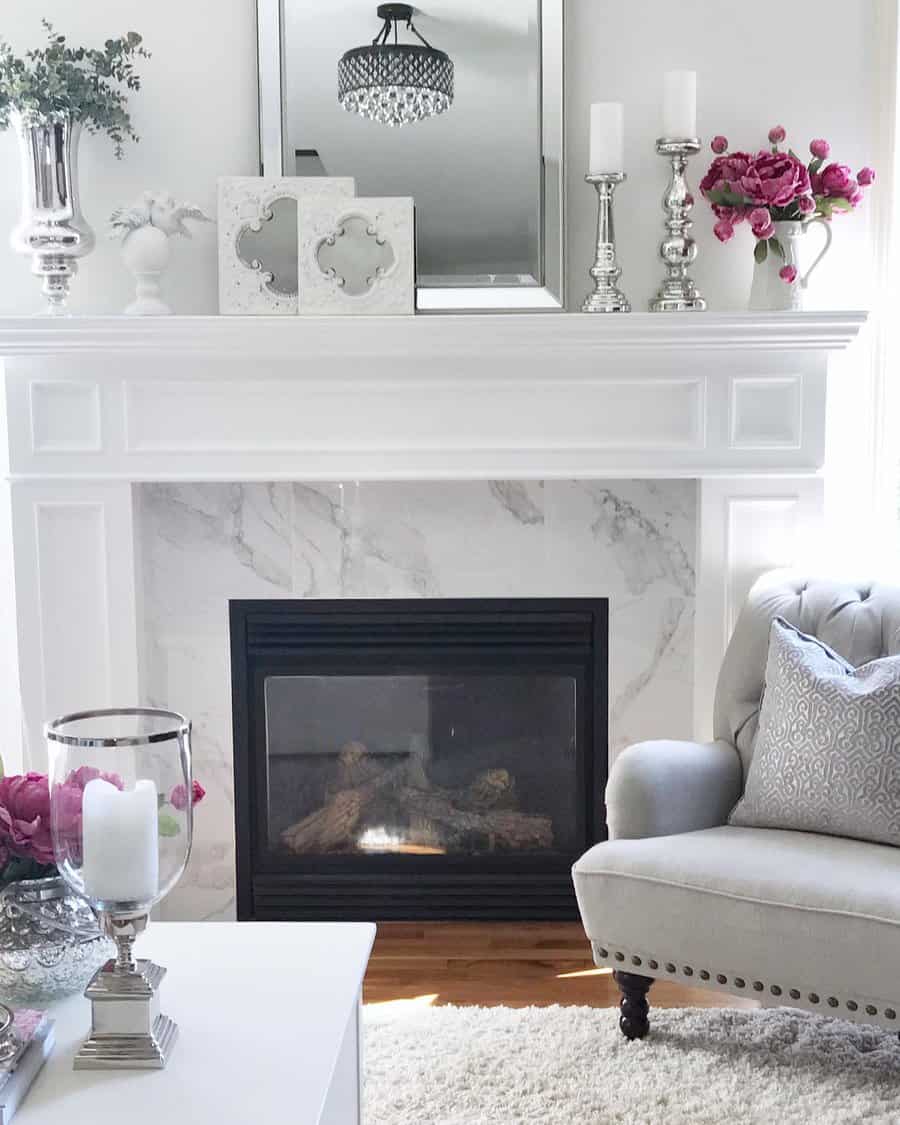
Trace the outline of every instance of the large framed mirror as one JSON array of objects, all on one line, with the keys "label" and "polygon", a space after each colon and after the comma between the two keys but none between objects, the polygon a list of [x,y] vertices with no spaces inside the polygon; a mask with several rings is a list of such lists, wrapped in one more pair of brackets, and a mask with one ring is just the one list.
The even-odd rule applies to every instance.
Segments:
[{"label": "large framed mirror", "polygon": [[258,0],[261,171],[264,176],[353,176],[360,196],[412,196],[416,207],[417,307],[421,311],[514,309],[559,310],[565,306],[564,44],[563,0],[425,0],[423,8],[366,0]]}]

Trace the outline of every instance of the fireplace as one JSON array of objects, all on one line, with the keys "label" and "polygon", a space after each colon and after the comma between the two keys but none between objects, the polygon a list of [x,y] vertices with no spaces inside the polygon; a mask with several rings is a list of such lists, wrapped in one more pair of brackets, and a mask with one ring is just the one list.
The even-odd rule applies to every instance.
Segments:
[{"label": "fireplace", "polygon": [[603,793],[606,779],[608,606],[606,599],[314,600],[232,600],[230,604],[238,918],[259,920],[408,919],[562,919],[577,916],[569,871],[573,859],[605,832]]}]

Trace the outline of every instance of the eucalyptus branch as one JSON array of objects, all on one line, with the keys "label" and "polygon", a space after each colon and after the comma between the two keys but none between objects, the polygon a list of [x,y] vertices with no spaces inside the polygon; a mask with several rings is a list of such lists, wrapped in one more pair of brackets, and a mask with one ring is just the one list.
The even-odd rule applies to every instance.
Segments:
[{"label": "eucalyptus branch", "polygon": [[141,80],[135,69],[135,61],[152,57],[142,44],[142,37],[132,30],[122,37],[106,40],[102,49],[69,46],[65,35],[57,33],[51,23],[45,19],[41,23],[49,38],[46,46],[29,50],[21,57],[16,55],[8,43],[0,38],[0,129],[8,128],[12,114],[18,114],[27,126],[58,123],[68,119],[79,122],[91,133],[105,132],[114,143],[116,158],[123,157],[125,140],[138,141],[128,110],[128,93],[141,89]]}]

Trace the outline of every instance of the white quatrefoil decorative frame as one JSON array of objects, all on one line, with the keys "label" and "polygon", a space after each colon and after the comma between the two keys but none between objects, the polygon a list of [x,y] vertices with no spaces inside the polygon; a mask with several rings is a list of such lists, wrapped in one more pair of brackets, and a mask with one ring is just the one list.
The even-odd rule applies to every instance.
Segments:
[{"label": "white quatrefoil decorative frame", "polygon": [[[348,200],[355,195],[355,180],[351,177],[289,177],[269,179],[256,177],[222,177],[218,182],[218,203],[219,313],[229,315],[297,315],[299,305],[298,294],[281,292],[270,284],[271,277],[263,261],[247,261],[246,247],[272,218],[273,212],[284,214],[279,201],[290,201],[295,209],[301,199],[308,197]],[[294,223],[290,225],[289,243],[278,247],[279,257],[296,254]],[[245,256],[240,256],[243,243]]]},{"label": "white quatrefoil decorative frame", "polygon": [[301,315],[413,315],[415,308],[415,259],[414,206],[412,198],[355,198],[351,204],[339,199],[306,197],[299,201],[299,246],[298,271]]}]

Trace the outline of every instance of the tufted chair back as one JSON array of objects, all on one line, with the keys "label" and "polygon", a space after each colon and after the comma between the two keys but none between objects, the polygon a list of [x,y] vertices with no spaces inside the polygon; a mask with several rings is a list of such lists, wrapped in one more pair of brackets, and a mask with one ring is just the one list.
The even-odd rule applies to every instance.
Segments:
[{"label": "tufted chair back", "polygon": [[805,576],[793,571],[776,571],[762,577],[753,587],[739,616],[721,668],[716,691],[714,722],[715,737],[734,743],[740,752],[745,778],[754,747],[763,687],[771,621],[779,615],[804,632],[823,641],[856,667],[883,656],[900,654],[900,587],[877,582],[852,582]]}]

